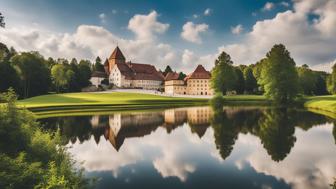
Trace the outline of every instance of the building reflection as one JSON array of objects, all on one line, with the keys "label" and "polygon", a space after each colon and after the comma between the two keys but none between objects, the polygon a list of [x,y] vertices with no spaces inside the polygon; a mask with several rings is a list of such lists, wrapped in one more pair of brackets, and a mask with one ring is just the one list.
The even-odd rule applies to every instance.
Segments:
[{"label": "building reflection", "polygon": [[[207,107],[201,107],[197,108],[191,108],[169,109],[162,112],[146,113],[147,112],[135,113],[129,113],[125,114],[121,113],[118,113],[108,116],[109,118],[108,125],[105,126],[104,135],[105,139],[110,141],[113,147],[118,151],[124,143],[125,139],[135,137],[143,137],[151,133],[160,127],[166,129],[167,133],[171,133],[173,130],[187,122],[188,122],[191,127],[193,132],[197,133],[198,137],[202,137],[210,125],[211,112],[212,112],[211,108]],[[93,117],[92,118],[94,121],[91,122],[96,122],[96,125],[100,125],[100,122],[97,122],[97,118]]]},{"label": "building reflection", "polygon": [[[210,107],[194,107],[192,108],[181,108],[169,109],[161,111],[122,113],[115,113],[111,115],[102,115],[74,117],[52,118],[41,121],[45,123],[46,128],[55,129],[59,128],[63,138],[64,144],[86,141],[93,137],[97,144],[103,139],[109,141],[115,150],[119,151],[127,139],[149,135],[160,128],[165,130],[168,134],[173,133],[176,128],[183,126],[189,126],[191,132],[201,138],[202,138],[210,127],[214,133],[214,142],[217,149],[222,158],[225,159],[231,155],[236,141],[240,133],[246,134],[249,133],[259,138],[263,146],[274,161],[281,161],[285,159],[295,144],[296,140],[295,133],[295,126],[304,130],[308,130],[315,125],[323,124],[331,120],[323,116],[309,112],[286,109],[256,108],[226,108],[214,109]],[[336,135],[335,128],[332,134]]]}]

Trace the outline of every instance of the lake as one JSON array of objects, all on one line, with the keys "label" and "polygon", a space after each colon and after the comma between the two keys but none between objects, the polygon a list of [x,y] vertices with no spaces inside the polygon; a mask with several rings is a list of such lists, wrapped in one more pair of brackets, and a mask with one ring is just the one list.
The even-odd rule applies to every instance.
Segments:
[{"label": "lake", "polygon": [[336,174],[336,127],[330,118],[304,110],[296,109],[256,108],[251,107],[227,108],[223,110],[214,110],[210,107],[192,107],[161,110],[154,110],[114,113],[107,115],[101,115],[49,118],[40,120],[47,130],[59,129],[63,138],[64,145],[69,146],[68,150],[78,162],[82,162],[87,177],[98,178],[97,188],[226,188],[244,189],[249,188],[273,189],[278,188],[314,189],[319,188],[329,188]]}]

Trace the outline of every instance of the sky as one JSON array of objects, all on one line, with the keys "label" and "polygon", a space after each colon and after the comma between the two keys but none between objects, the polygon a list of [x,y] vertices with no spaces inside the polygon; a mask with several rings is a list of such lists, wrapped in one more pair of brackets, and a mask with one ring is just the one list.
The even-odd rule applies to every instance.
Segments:
[{"label": "sky", "polygon": [[214,65],[214,61],[221,51],[229,53],[235,65],[244,64],[252,64],[263,58],[274,44],[282,43],[288,48],[297,65],[308,64],[312,69],[330,71],[330,67],[336,60],[336,0],[214,0],[210,1],[206,0],[124,0],[120,1],[112,0],[32,0],[28,1],[12,0],[0,0],[0,12],[5,16],[6,28],[0,30],[0,42],[12,46],[19,51],[38,51],[46,57],[88,59],[93,60],[98,56],[105,60],[117,45],[121,48],[127,59],[133,62],[152,64],[161,69],[168,65],[177,71],[191,72],[200,63],[210,70]]}]

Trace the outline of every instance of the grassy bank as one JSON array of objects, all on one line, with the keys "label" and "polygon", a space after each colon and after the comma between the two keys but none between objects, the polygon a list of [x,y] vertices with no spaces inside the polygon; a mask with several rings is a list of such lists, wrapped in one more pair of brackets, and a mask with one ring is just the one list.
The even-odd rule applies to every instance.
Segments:
[{"label": "grassy bank", "polygon": [[[39,96],[19,101],[18,106],[25,107],[32,111],[39,117],[47,117],[73,115],[88,115],[93,113],[98,114],[104,114],[109,112],[120,111],[141,110],[143,111],[149,109],[158,109],[178,107],[209,105],[209,99],[191,98],[184,98],[160,96],[159,95],[143,94],[120,92],[114,92],[112,93],[76,93],[56,94]],[[308,97],[303,100],[304,107],[325,115],[336,118],[336,96],[318,96],[316,97]],[[271,101],[267,100],[264,96],[256,95],[237,95],[233,96],[225,96],[224,106],[264,106],[271,105]]]},{"label": "grassy bank", "polygon": [[336,95],[331,95],[329,96],[322,96],[310,97],[306,98],[306,99],[304,103],[304,107],[313,111],[317,113],[323,114],[333,118],[336,118]]},{"label": "grassy bank", "polygon": [[119,92],[115,92],[111,93],[76,93],[56,94],[39,96],[19,101],[18,104],[21,107],[26,107],[40,117],[46,117],[58,115],[85,115],[94,112],[121,111],[141,109],[156,109],[172,107],[178,107],[202,105],[207,105],[209,100],[208,99],[186,98],[168,97],[156,95]]},{"label": "grassy bank", "polygon": [[[117,111],[131,111],[138,110],[145,111],[149,109],[157,109],[192,106],[196,106],[209,105],[209,99],[191,98],[169,97],[156,95],[119,92],[114,92],[112,93],[76,93],[56,94],[39,96],[19,101],[18,105],[27,108],[33,112],[40,118],[60,116],[85,115],[98,114],[105,114]],[[260,106],[269,105],[270,103],[265,97],[256,95],[238,95],[234,96],[225,96],[225,105],[244,106]]]}]

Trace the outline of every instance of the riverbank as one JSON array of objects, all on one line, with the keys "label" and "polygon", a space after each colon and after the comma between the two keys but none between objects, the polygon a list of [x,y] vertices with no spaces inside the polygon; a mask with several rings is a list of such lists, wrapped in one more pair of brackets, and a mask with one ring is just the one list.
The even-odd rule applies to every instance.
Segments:
[{"label": "riverbank", "polygon": [[[26,108],[33,112],[38,118],[51,117],[77,115],[103,114],[107,112],[138,110],[145,111],[149,109],[157,109],[181,107],[194,106],[202,106],[209,105],[210,98],[186,97],[179,97],[165,96],[158,94],[151,94],[128,92],[103,92],[99,93],[75,93],[55,94],[38,96],[19,101],[18,106]],[[244,106],[263,106],[272,104],[265,97],[257,95],[237,95],[233,96],[225,96],[225,105]]]},{"label": "riverbank", "polygon": [[333,118],[336,119],[336,96],[334,95],[330,95],[328,96],[322,96],[308,97],[306,98],[304,103],[304,107],[317,113],[323,114],[325,115]]},{"label": "riverbank", "polygon": [[[72,115],[86,115],[94,113],[98,114],[104,112],[136,110],[158,109],[191,106],[200,106],[209,105],[209,98],[173,97],[154,94],[135,93],[129,92],[114,92],[106,93],[102,93],[75,93],[55,94],[39,96],[19,101],[18,105],[26,108],[35,113],[38,117],[42,117]],[[308,109],[321,113],[330,117],[336,118],[336,96],[318,96],[316,97],[306,97],[303,101],[303,106]],[[258,95],[235,95],[233,96],[224,96],[225,101],[223,105],[230,106],[267,106],[271,105],[271,101],[267,100],[264,96]]]}]

